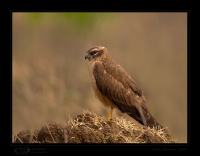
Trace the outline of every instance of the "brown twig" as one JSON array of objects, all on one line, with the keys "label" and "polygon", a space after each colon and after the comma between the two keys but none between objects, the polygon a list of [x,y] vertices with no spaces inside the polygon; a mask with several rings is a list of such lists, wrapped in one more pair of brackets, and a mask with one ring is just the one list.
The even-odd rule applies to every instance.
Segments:
[{"label": "brown twig", "polygon": [[47,123],[46,122],[47,128],[51,136],[53,141],[55,142],[53,143],[56,143],[50,131]]}]

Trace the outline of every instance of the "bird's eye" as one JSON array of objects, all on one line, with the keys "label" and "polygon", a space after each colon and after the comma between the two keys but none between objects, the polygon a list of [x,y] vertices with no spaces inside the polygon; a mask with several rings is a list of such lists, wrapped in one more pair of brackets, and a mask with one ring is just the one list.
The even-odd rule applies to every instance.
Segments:
[{"label": "bird's eye", "polygon": [[96,51],[92,51],[91,54],[92,55],[98,54],[96,53],[99,51],[94,50]]}]

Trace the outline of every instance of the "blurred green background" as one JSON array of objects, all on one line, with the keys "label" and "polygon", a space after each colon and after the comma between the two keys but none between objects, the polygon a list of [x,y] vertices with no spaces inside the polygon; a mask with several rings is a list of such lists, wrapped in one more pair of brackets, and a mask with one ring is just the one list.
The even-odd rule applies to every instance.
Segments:
[{"label": "blurred green background", "polygon": [[[95,96],[91,86],[88,70],[87,63],[84,59],[86,51],[93,46],[99,45],[107,47],[113,59],[125,69],[137,83],[144,93],[148,101],[147,106],[153,116],[165,127],[167,127],[177,141],[182,142],[187,142],[187,13],[139,13],[135,12],[131,13],[63,13],[59,12],[43,13],[13,12],[12,17],[12,118],[13,132],[16,134],[25,129],[39,129],[48,122],[55,122],[66,123],[69,118],[73,118],[85,110],[93,111],[99,115],[108,116],[109,109],[104,107]],[[126,115],[124,116],[128,120],[134,120]]]}]

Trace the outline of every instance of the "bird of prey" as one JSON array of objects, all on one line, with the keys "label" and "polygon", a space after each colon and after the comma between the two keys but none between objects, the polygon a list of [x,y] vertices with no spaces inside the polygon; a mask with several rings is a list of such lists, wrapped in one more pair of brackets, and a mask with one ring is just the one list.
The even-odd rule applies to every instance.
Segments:
[{"label": "bird of prey", "polygon": [[147,108],[147,101],[142,91],[131,77],[120,65],[116,64],[109,54],[108,49],[102,46],[94,46],[87,51],[85,58],[89,60],[88,65],[91,82],[95,93],[98,98],[105,106],[110,107],[110,113],[108,119],[112,121],[112,112],[114,108],[119,109],[122,113],[126,113],[137,121],[141,124],[147,127],[155,127],[157,130],[164,127],[158,123],[156,119],[152,116]]}]

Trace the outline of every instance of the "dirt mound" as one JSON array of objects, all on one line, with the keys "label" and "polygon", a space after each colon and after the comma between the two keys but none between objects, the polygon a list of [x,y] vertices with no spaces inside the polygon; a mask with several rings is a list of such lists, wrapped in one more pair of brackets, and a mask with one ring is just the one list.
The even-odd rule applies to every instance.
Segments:
[{"label": "dirt mound", "polygon": [[15,136],[14,143],[175,143],[174,139],[168,131],[164,129],[157,130],[153,128],[147,128],[143,126],[127,120],[121,117],[111,121],[101,116],[98,116],[94,113],[89,112],[84,110],[84,113],[75,117],[75,119],[70,119],[67,124],[53,123],[48,124],[42,127],[41,130],[33,130],[35,131],[25,130],[21,131]]}]

